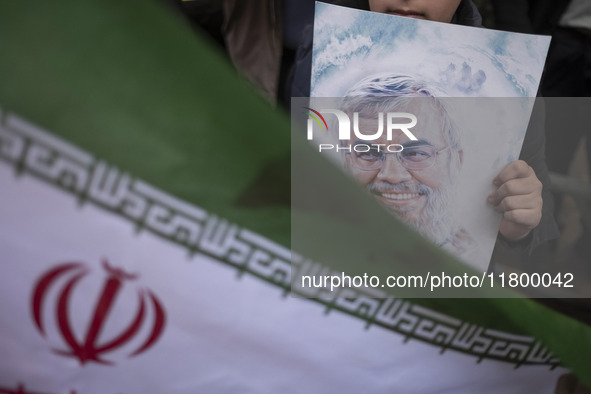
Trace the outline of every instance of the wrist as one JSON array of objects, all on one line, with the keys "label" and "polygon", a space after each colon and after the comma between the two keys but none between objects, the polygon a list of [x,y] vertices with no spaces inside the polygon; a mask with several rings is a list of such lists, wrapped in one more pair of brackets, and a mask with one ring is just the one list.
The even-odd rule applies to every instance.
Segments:
[{"label": "wrist", "polygon": [[512,247],[526,246],[527,245],[531,242],[533,231],[530,230],[522,236],[517,238],[511,238],[504,235],[500,232],[499,233],[499,238],[506,244]]}]

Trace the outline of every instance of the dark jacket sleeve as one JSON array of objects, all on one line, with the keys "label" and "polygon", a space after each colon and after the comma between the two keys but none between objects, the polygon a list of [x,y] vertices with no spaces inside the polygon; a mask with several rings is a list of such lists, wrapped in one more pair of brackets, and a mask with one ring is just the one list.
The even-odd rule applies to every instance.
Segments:
[{"label": "dark jacket sleeve", "polygon": [[294,66],[293,82],[291,88],[291,97],[309,97],[310,94],[312,59],[313,39],[313,25],[308,25],[304,30],[301,40],[296,53],[296,58]]},{"label": "dark jacket sleeve", "polygon": [[495,22],[495,28],[502,30],[525,33],[533,33],[534,31],[530,17],[529,0],[492,0],[494,18]]},{"label": "dark jacket sleeve", "polygon": [[559,237],[559,231],[553,215],[554,209],[554,203],[553,196],[550,190],[550,180],[545,158],[545,110],[543,99],[538,97],[535,103],[523,144],[519,159],[525,161],[535,172],[538,179],[542,182],[543,186],[542,197],[543,201],[542,216],[540,223],[532,231],[525,241],[514,243],[503,241],[500,234],[495,247],[507,246],[523,248],[528,255],[531,255],[535,248],[544,243]]},{"label": "dark jacket sleeve", "polygon": [[530,254],[540,244],[559,237],[559,231],[553,215],[554,209],[553,195],[550,190],[550,182],[549,173],[545,158],[545,129],[544,120],[545,114],[543,98],[538,97],[534,106],[529,126],[526,134],[521,153],[520,158],[528,163],[534,170],[538,178],[543,183],[543,190],[542,194],[543,202],[542,218],[538,226],[534,229],[531,242],[527,249]]}]

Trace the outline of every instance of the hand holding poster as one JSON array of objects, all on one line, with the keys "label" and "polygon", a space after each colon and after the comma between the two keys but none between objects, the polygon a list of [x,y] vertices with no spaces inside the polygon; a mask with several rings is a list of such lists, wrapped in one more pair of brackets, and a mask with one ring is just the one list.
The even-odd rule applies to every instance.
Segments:
[{"label": "hand holding poster", "polygon": [[[311,85],[311,108],[326,116],[328,130],[335,130],[332,141],[324,134],[316,143],[321,153],[332,154],[334,160],[387,209],[426,237],[478,270],[487,270],[500,226],[501,234],[510,240],[522,239],[538,224],[537,211],[541,212],[541,193],[521,205],[531,208],[533,219],[526,217],[509,223],[511,216],[500,214],[508,210],[497,194],[487,200],[505,181],[520,182],[535,191],[538,179],[546,176],[545,164],[534,167],[537,177],[524,162],[517,162],[538,87],[549,42],[548,37],[509,33],[414,19],[318,3],[315,22]],[[328,115],[337,102],[326,97],[344,97],[338,107],[354,132],[343,138],[341,118]],[[539,226],[553,226],[552,220],[546,218]],[[400,120],[409,114],[414,119]],[[525,198],[517,195],[519,203]]]}]

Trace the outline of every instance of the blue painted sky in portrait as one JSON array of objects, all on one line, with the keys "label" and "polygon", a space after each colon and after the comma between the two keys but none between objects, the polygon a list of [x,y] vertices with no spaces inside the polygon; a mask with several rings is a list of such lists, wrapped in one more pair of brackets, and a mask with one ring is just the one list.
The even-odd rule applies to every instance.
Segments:
[{"label": "blue painted sky in portrait", "polygon": [[311,91],[313,96],[332,97],[343,95],[349,87],[364,76],[382,72],[412,73],[436,84],[451,97],[531,97],[536,95],[537,89],[550,40],[546,37],[511,33],[406,18],[317,3],[314,36],[313,70]]}]

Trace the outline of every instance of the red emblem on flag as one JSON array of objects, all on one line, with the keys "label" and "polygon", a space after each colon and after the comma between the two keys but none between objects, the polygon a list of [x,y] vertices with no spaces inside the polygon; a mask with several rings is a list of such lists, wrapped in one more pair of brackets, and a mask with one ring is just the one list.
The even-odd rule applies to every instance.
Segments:
[{"label": "red emblem on flag", "polygon": [[71,327],[68,305],[75,287],[84,277],[91,273],[85,264],[76,262],[62,264],[51,269],[44,274],[35,286],[32,299],[32,310],[35,324],[43,336],[46,336],[42,318],[42,310],[47,292],[54,282],[63,277],[67,279],[60,292],[57,300],[56,319],[59,331],[65,343],[69,349],[54,349],[55,353],[63,356],[77,358],[82,365],[90,361],[111,365],[115,363],[103,359],[102,354],[112,351],[122,346],[137,335],[146,318],[146,303],[152,304],[153,318],[151,329],[148,336],[139,347],[129,354],[129,357],[138,355],[153,346],[162,333],[165,325],[165,313],[159,301],[150,290],[142,288],[138,289],[139,306],[133,319],[125,330],[110,340],[100,344],[96,343],[101,331],[115,302],[120,289],[126,283],[137,279],[138,275],[126,273],[122,269],[111,267],[107,261],[103,261],[102,266],[108,274],[87,329],[86,336],[83,341],[78,341]]}]

